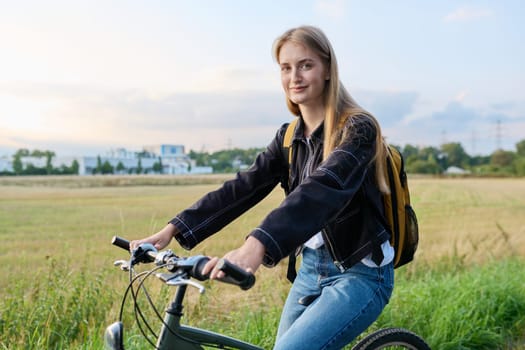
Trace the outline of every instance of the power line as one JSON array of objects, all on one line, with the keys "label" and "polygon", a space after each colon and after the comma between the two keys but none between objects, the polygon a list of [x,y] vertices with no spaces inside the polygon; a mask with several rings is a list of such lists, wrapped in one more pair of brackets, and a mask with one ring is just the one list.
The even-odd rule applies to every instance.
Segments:
[{"label": "power line", "polygon": [[496,150],[500,150],[502,149],[501,147],[502,131],[501,124],[501,120],[498,119],[497,121],[496,128]]}]

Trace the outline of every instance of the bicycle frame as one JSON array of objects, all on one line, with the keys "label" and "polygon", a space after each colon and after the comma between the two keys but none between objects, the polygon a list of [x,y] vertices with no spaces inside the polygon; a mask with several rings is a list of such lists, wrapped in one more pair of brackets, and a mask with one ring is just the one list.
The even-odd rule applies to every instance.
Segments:
[{"label": "bicycle frame", "polygon": [[161,330],[156,348],[163,349],[203,349],[200,344],[207,345],[213,345],[219,348],[227,348],[251,350],[263,350],[261,348],[240,340],[210,331],[183,325],[180,324],[180,319],[182,315],[182,303],[186,290],[187,286],[183,285],[178,287],[174,300],[167,309],[165,313],[164,323]]}]

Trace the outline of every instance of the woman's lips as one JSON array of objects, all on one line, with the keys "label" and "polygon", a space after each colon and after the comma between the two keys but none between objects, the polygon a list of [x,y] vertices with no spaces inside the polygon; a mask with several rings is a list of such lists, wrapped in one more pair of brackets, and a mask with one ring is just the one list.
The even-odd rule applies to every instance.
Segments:
[{"label": "woman's lips", "polygon": [[292,87],[291,86],[290,91],[295,92],[300,92],[306,89],[306,86],[294,86],[296,87]]}]

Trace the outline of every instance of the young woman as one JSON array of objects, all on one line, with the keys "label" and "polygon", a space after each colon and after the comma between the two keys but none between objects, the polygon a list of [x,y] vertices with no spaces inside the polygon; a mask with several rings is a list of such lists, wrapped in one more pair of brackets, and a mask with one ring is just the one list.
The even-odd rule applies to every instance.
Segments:
[{"label": "young woman", "polygon": [[[282,313],[274,349],[340,349],[365,330],[379,315],[389,300],[393,287],[393,249],[388,242],[389,234],[377,213],[383,213],[381,194],[388,192],[383,166],[387,151],[377,119],[356,104],[339,80],[337,62],[332,46],[322,31],[309,25],[288,30],[274,42],[273,54],[281,70],[281,80],[289,110],[299,119],[293,135],[291,165],[283,148],[283,140],[287,125],[283,125],[265,151],[258,155],[254,163],[247,171],[239,173],[235,179],[224,183],[220,188],[207,194],[192,206],[172,219],[166,227],[148,238],[131,242],[131,248],[148,241],[160,249],[168,245],[173,237],[186,249],[190,249],[231,222],[266,196],[281,182],[288,195],[279,207],[270,212],[258,227],[252,230],[239,248],[228,253],[223,257],[253,273],[262,265],[273,266],[290,254],[301,251],[301,265],[290,291]],[[214,256],[205,267],[211,278],[220,278],[222,273],[215,268],[218,258]]]}]

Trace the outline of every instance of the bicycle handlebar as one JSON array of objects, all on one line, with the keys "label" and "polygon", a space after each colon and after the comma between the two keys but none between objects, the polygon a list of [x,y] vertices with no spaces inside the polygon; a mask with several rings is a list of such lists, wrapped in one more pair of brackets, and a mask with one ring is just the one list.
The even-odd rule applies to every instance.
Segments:
[{"label": "bicycle handlebar", "polygon": [[129,243],[131,243],[127,240],[117,236],[114,236],[112,239],[111,243],[116,246],[128,251],[129,251],[130,248]]},{"label": "bicycle handlebar", "polygon": [[[209,274],[203,274],[202,270],[206,264],[210,259],[205,256],[194,256],[186,258],[179,257],[172,253],[164,254],[159,252],[150,244],[143,244],[131,252],[132,256],[132,264],[153,262],[161,258],[160,263],[164,263],[170,266],[174,269],[182,269],[192,277],[202,281],[209,279]],[[220,259],[217,264],[217,268],[225,273],[226,277],[219,279],[222,282],[236,285],[245,290],[249,289],[255,284],[255,276],[251,273],[230,262],[225,259]],[[130,248],[129,241],[121,237],[113,236],[111,243],[129,252]]]}]

